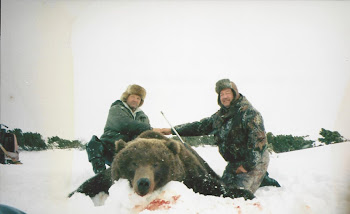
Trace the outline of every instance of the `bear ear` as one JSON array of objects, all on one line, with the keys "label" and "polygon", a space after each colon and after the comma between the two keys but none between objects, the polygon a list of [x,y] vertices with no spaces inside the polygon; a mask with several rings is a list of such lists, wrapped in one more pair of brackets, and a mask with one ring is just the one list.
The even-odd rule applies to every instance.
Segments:
[{"label": "bear ear", "polygon": [[162,134],[161,133],[150,130],[143,132],[138,136],[138,138],[151,139],[161,139],[165,140],[169,139]]},{"label": "bear ear", "polygon": [[168,148],[168,149],[172,151],[175,155],[180,153],[181,147],[180,148],[180,143],[172,140],[167,140],[165,143],[165,144]]},{"label": "bear ear", "polygon": [[115,142],[115,144],[116,152],[114,153],[117,153],[121,150],[125,148],[127,144],[124,140],[121,139]]}]

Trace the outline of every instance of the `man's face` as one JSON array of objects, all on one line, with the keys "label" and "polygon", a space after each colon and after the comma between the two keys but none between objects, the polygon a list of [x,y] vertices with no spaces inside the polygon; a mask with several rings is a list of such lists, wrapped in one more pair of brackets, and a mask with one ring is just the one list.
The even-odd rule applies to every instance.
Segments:
[{"label": "man's face", "polygon": [[130,108],[134,111],[138,108],[141,102],[141,97],[137,95],[133,94],[129,95],[126,102]]},{"label": "man's face", "polygon": [[221,104],[225,106],[225,107],[229,107],[234,97],[233,94],[232,90],[229,88],[225,88],[227,89],[223,89],[220,93],[220,100]]}]

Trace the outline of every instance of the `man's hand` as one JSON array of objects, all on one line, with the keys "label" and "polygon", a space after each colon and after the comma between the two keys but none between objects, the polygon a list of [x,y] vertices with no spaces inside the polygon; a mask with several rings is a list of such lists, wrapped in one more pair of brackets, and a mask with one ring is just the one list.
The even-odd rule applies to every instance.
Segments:
[{"label": "man's hand", "polygon": [[172,134],[171,129],[169,128],[162,128],[161,131],[161,133],[165,135],[169,135]]},{"label": "man's hand", "polygon": [[243,166],[241,165],[237,168],[236,173],[236,174],[247,173],[247,172]]},{"label": "man's hand", "polygon": [[159,133],[163,133],[160,131],[163,129],[159,128],[154,128],[151,130]]},{"label": "man's hand", "polygon": [[159,133],[160,133],[164,135],[168,135],[172,134],[171,129],[169,128],[154,128],[151,130]]}]

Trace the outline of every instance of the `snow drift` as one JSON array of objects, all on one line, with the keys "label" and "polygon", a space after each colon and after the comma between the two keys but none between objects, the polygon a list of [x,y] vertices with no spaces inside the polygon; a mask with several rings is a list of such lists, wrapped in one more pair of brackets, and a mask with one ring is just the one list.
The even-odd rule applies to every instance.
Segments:
[{"label": "snow drift", "polygon": [[[83,194],[76,194],[70,199],[67,195],[93,174],[91,166],[87,159],[86,151],[72,150],[54,150],[35,152],[22,152],[19,156],[24,165],[0,165],[0,203],[15,207],[27,213],[151,213],[270,213],[298,213],[314,213],[323,214],[334,213],[345,214],[350,213],[350,142],[343,143],[284,153],[271,155],[269,170],[270,176],[278,180],[282,186],[281,188],[271,187],[260,188],[256,193],[257,199],[246,201],[241,198],[234,199],[210,196],[205,196],[195,193],[180,182],[170,182],[163,188],[146,197],[141,197],[133,193],[126,180],[120,180],[111,187],[109,197],[103,194],[99,195],[92,200]],[[198,152],[218,174],[222,174],[226,164],[218,152],[217,147],[205,146],[195,148]]]}]

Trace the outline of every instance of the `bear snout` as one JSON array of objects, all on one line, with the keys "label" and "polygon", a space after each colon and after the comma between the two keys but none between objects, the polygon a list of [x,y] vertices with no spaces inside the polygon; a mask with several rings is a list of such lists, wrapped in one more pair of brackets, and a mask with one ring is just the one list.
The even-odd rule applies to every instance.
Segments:
[{"label": "bear snout", "polygon": [[151,183],[149,179],[147,178],[142,178],[137,181],[137,186],[138,192],[140,196],[143,196],[149,193]]},{"label": "bear snout", "polygon": [[144,196],[148,194],[153,192],[155,187],[154,172],[154,170],[152,166],[148,165],[140,165],[135,171],[135,172],[132,184],[133,188],[135,192],[136,193],[141,196]]}]

